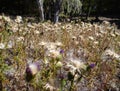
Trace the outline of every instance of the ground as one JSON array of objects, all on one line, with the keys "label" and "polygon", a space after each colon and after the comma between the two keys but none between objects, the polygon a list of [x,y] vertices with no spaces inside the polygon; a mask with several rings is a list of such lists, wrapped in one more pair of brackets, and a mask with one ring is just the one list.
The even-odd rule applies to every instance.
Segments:
[{"label": "ground", "polygon": [[[54,24],[49,21],[41,23],[40,22],[36,22],[32,19],[24,18],[20,16],[13,17],[1,15],[0,18],[0,86],[0,90],[11,91],[51,91],[109,91],[107,90],[114,91],[120,91],[120,32],[118,28],[115,24],[109,23],[114,19],[100,17],[100,20],[104,20],[106,21],[92,23],[88,22],[82,22],[82,21],[75,23],[74,21],[70,22],[61,22]],[[120,21],[115,19],[113,20]]]}]

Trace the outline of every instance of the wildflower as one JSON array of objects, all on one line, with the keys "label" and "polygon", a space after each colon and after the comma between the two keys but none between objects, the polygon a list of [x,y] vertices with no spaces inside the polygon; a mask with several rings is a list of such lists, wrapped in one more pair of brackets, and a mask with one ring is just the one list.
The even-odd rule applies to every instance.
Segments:
[{"label": "wildflower", "polygon": [[60,62],[57,62],[56,66],[57,68],[61,68],[63,66],[62,62],[58,61]]},{"label": "wildflower", "polygon": [[59,51],[55,50],[49,50],[47,54],[49,57],[55,58],[59,60],[63,57],[61,56]]},{"label": "wildflower", "polygon": [[38,72],[40,70],[40,66],[38,62],[34,62],[36,63],[31,63],[27,65],[26,72],[26,80],[29,81],[33,79],[34,77]]},{"label": "wildflower", "polygon": [[17,24],[16,23],[13,27],[12,25],[12,30],[14,33],[18,31],[19,29]]},{"label": "wildflower", "polygon": [[54,50],[58,47],[63,46],[61,42],[54,42],[56,43],[52,42],[48,42],[47,44],[47,42],[43,42],[43,41],[38,44],[41,45],[45,47],[45,49],[50,50]]},{"label": "wildflower", "polygon": [[107,50],[103,53],[102,58],[104,60],[111,58],[116,58],[114,59],[120,60],[120,55],[119,55],[113,51],[109,49]]},{"label": "wildflower", "polygon": [[113,33],[111,33],[109,34],[113,37],[115,37],[117,36]]},{"label": "wildflower", "polygon": [[100,30],[101,35],[102,34],[106,34],[107,32],[108,31]]},{"label": "wildflower", "polygon": [[39,34],[41,33],[37,30],[35,30],[34,32],[35,34]]},{"label": "wildflower", "polygon": [[92,31],[92,29],[87,29],[87,31]]},{"label": "wildflower", "polygon": [[117,32],[116,30],[115,34],[116,36],[120,36],[120,32]]},{"label": "wildflower", "polygon": [[95,64],[93,63],[89,65],[90,68],[94,68],[95,66]]},{"label": "wildflower", "polygon": [[91,40],[94,40],[94,37],[91,36],[87,37]]},{"label": "wildflower", "polygon": [[65,26],[62,26],[62,29],[65,29]]},{"label": "wildflower", "polygon": [[19,23],[22,22],[22,17],[21,16],[17,16],[15,20],[15,22]]},{"label": "wildflower", "polygon": [[60,54],[63,54],[64,52],[64,50],[60,50]]},{"label": "wildflower", "polygon": [[8,22],[12,21],[11,20],[10,17],[4,16],[3,15],[3,19]]},{"label": "wildflower", "polygon": [[4,49],[5,48],[5,44],[1,43],[0,44],[0,49]]},{"label": "wildflower", "polygon": [[78,69],[84,69],[85,71],[86,67],[86,66],[81,60],[77,59],[72,59],[71,62],[72,66],[73,65]]},{"label": "wildflower", "polygon": [[55,50],[57,46],[56,47],[55,43],[49,42],[51,43],[46,43],[45,48],[48,50]]},{"label": "wildflower", "polygon": [[39,43],[39,45],[44,46],[48,43],[42,41],[42,42]]},{"label": "wildflower", "polygon": [[92,63],[89,65],[88,64],[86,71],[88,71],[93,68],[94,68],[96,64]]},{"label": "wildflower", "polygon": [[73,75],[75,75],[77,68],[75,66],[71,65],[67,65],[69,68],[69,72]]},{"label": "wildflower", "polygon": [[[74,50],[75,49],[69,49],[66,54],[68,56],[66,57],[70,57],[69,58],[73,56]],[[71,59],[70,58],[70,60],[71,60]]]},{"label": "wildflower", "polygon": [[26,69],[26,72],[31,72],[29,73],[33,75],[38,74],[36,73],[40,70],[40,66],[39,63],[35,62],[36,63],[30,63]]},{"label": "wildflower", "polygon": [[17,42],[24,41],[24,37],[20,36],[22,37],[18,37],[17,39]]},{"label": "wildflower", "polygon": [[96,45],[100,43],[98,41],[94,41],[94,45],[95,43]]},{"label": "wildflower", "polygon": [[76,36],[72,36],[72,40],[76,40],[78,38]]},{"label": "wildflower", "polygon": [[55,45],[58,46],[63,46],[63,44],[62,43],[57,41],[56,43],[55,41]]},{"label": "wildflower", "polygon": [[103,21],[103,24],[108,25],[111,23],[107,21]]},{"label": "wildflower", "polygon": [[7,48],[13,48],[14,44],[14,42],[10,40],[7,44]]},{"label": "wildflower", "polygon": [[88,27],[92,27],[92,24],[90,23],[87,24]]},{"label": "wildflower", "polygon": [[79,41],[74,41],[74,44],[77,45],[79,44]]},{"label": "wildflower", "polygon": [[56,91],[56,88],[52,86],[48,83],[43,87],[47,90],[52,91]]}]

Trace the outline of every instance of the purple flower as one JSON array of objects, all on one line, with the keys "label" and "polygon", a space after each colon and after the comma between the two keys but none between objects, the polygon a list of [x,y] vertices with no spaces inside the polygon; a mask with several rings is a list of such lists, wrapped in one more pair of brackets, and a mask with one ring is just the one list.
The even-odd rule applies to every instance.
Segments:
[{"label": "purple flower", "polygon": [[93,63],[89,65],[90,68],[94,68],[95,66],[95,64]]},{"label": "purple flower", "polygon": [[60,50],[61,55],[63,52],[64,54],[64,50]]},{"label": "purple flower", "polygon": [[29,65],[26,69],[26,73],[32,74],[31,73],[31,68],[30,70]]}]

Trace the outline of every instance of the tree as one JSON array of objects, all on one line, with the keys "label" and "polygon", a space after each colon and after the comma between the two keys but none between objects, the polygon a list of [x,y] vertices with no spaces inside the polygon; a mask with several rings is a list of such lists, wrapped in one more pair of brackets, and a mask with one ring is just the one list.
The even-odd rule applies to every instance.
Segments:
[{"label": "tree", "polygon": [[79,0],[63,0],[62,6],[62,10],[64,14],[72,16],[76,14],[78,14],[79,15],[81,11],[82,5],[81,1]]},{"label": "tree", "polygon": [[97,0],[96,3],[97,7],[96,5],[96,14],[95,18],[96,16],[96,21],[100,20],[99,19],[99,15],[100,15],[103,8],[102,7],[102,0]]},{"label": "tree", "polygon": [[54,21],[54,8],[55,4],[54,6],[54,0],[45,0],[44,3],[44,9],[45,19],[48,20]]},{"label": "tree", "polygon": [[90,15],[91,9],[91,2],[92,4],[91,0],[88,0],[88,7],[86,17],[87,21],[89,16]]},{"label": "tree", "polygon": [[54,13],[54,23],[57,23],[59,19],[60,7],[61,9],[62,1],[64,0],[56,0],[54,6],[54,10],[55,8]]},{"label": "tree", "polygon": [[59,20],[59,15],[61,10],[63,12],[70,15],[79,14],[80,13],[82,4],[80,0],[37,0],[38,8],[39,8],[40,20],[43,21],[45,20],[43,19],[49,19],[53,21],[55,23],[57,23]]},{"label": "tree", "polygon": [[38,7],[40,16],[40,20],[43,21],[44,21],[44,13],[43,4],[43,0],[37,0]]}]

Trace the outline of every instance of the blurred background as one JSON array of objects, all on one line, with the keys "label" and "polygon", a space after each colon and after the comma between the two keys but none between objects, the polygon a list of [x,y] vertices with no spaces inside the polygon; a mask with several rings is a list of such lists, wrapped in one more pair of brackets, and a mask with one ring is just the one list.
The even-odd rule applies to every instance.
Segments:
[{"label": "blurred background", "polygon": [[[62,0],[62,4],[60,8],[60,12],[59,17],[60,15],[60,20],[65,19],[63,18],[76,19],[80,18],[78,19],[88,20],[89,17],[94,17],[96,21],[97,20],[107,19],[112,22],[116,22],[119,26],[119,21],[118,21],[120,17],[120,0]],[[39,12],[38,7],[37,0],[0,0],[0,11],[1,15],[3,13],[9,15],[14,15],[31,16],[39,16]],[[52,20],[54,13],[55,8],[54,5],[55,0],[42,0],[44,1],[43,3],[44,15],[46,20]],[[103,18],[98,18],[98,17],[102,17]]]}]

